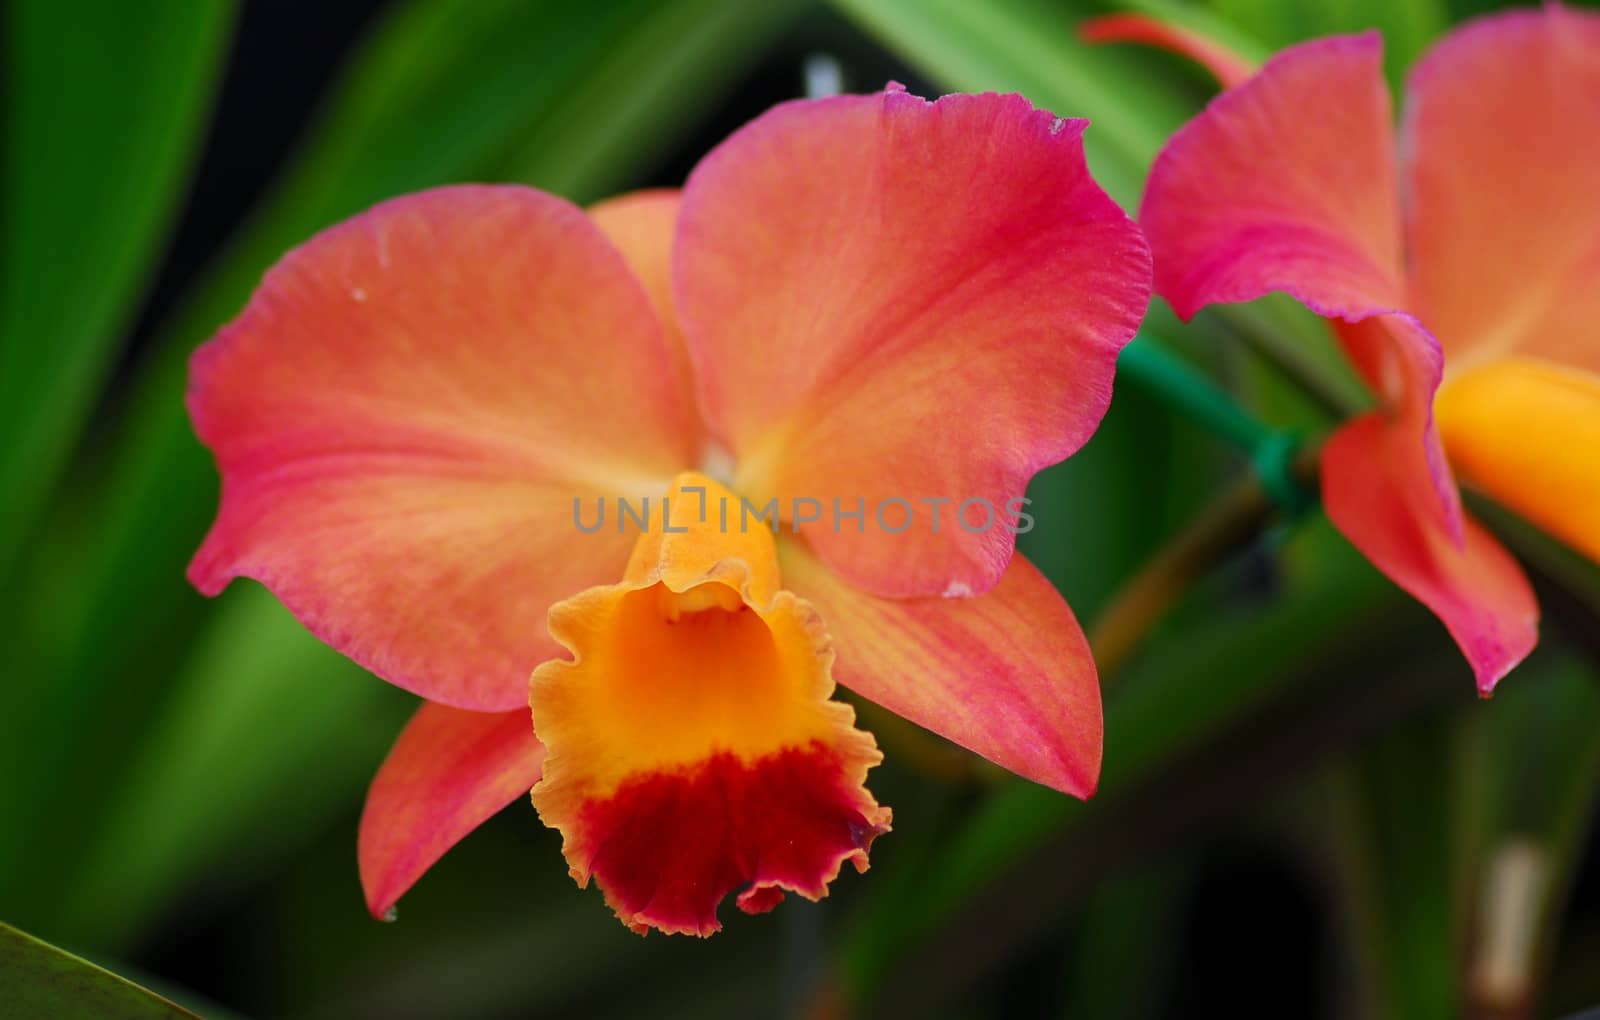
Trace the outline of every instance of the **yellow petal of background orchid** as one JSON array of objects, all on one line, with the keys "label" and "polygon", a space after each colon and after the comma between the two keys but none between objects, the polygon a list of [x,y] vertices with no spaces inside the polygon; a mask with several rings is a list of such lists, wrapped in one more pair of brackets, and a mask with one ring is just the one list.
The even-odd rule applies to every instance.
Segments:
[{"label": "yellow petal of background orchid", "polygon": [[1451,463],[1461,478],[1596,561],[1600,559],[1600,474],[1595,465],[1600,449],[1600,376],[1535,359],[1507,359],[1486,364],[1447,381],[1436,402],[1436,416]]},{"label": "yellow petal of background orchid", "polygon": [[1550,3],[1541,10],[1517,10],[1481,19],[1443,38],[1413,69],[1408,84],[1401,150],[1407,154],[1408,233],[1415,311],[1442,340],[1451,365],[1462,369],[1517,354],[1600,371],[1600,343],[1596,343],[1595,322],[1600,313],[1600,42],[1600,14]]}]

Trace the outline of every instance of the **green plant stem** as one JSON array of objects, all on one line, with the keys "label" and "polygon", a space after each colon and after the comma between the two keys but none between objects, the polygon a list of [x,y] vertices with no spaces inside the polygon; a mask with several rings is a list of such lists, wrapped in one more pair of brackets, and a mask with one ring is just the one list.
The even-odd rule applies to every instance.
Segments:
[{"label": "green plant stem", "polygon": [[1299,509],[1305,498],[1302,488],[1294,479],[1291,469],[1299,439],[1292,433],[1269,426],[1248,413],[1227,393],[1153,339],[1142,334],[1124,348],[1117,364],[1121,374],[1154,393],[1188,419],[1241,451],[1251,461],[1264,492],[1274,501],[1292,510]]},{"label": "green plant stem", "polygon": [[1249,453],[1276,435],[1275,431],[1242,409],[1234,399],[1182,359],[1173,355],[1157,340],[1142,333],[1123,349],[1118,362],[1119,371],[1159,396],[1183,415],[1213,434]]}]

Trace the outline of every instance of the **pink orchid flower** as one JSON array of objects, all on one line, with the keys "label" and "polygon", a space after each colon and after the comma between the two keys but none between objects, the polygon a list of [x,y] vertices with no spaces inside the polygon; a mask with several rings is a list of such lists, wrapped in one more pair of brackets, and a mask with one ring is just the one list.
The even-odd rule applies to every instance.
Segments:
[{"label": "pink orchid flower", "polygon": [[1410,73],[1397,143],[1377,33],[1316,40],[1284,50],[1251,75],[1237,58],[1219,65],[1214,44],[1196,49],[1192,36],[1115,24],[1097,26],[1094,35],[1155,41],[1203,60],[1229,89],[1169,141],[1152,169],[1140,216],[1156,260],[1156,288],[1185,319],[1210,303],[1249,301],[1272,291],[1285,291],[1330,320],[1348,358],[1379,398],[1379,408],[1344,424],[1323,447],[1323,496],[1330,519],[1379,569],[1437,614],[1465,653],[1483,696],[1537,643],[1538,607],[1521,568],[1493,536],[1463,511],[1454,474],[1593,558],[1600,557],[1600,268],[1600,16],[1553,6],[1478,19],[1443,38]]},{"label": "pink orchid flower", "polygon": [[[683,190],[626,195],[587,212],[527,187],[451,187],[392,200],[316,236],[271,269],[241,316],[193,357],[190,414],[222,471],[221,511],[189,574],[210,595],[239,575],[261,580],[313,633],[383,678],[425,698],[372,783],[360,831],[358,858],[369,909],[381,916],[451,845],[529,788],[543,822],[561,831],[569,870],[581,887],[593,878],[628,927],[709,935],[728,892],[746,912],[770,910],[787,892],[818,899],[846,860],[864,870],[870,843],[891,821],[863,784],[880,752],[833,694],[835,682],[1030,779],[1083,798],[1097,785],[1103,733],[1096,671],[1083,635],[1064,599],[1014,549],[1013,527],[973,526],[986,508],[1016,508],[1033,473],[1074,453],[1092,434],[1109,403],[1114,365],[1149,301],[1149,254],[1139,231],[1088,175],[1078,121],[1057,118],[1012,95],[951,96],[929,103],[892,86],[885,93],[782,104],[737,132],[700,162]],[[619,504],[652,507],[626,528]]]}]

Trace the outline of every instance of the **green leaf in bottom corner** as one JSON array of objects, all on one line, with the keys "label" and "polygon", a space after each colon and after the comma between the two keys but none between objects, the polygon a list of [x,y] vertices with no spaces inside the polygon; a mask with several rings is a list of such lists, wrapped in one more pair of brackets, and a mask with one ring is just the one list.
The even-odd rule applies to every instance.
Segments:
[{"label": "green leaf in bottom corner", "polygon": [[0,998],[9,1016],[27,1017],[31,1020],[74,1020],[90,1016],[106,1020],[135,1020],[196,1017],[193,1013],[109,971],[0,922]]}]

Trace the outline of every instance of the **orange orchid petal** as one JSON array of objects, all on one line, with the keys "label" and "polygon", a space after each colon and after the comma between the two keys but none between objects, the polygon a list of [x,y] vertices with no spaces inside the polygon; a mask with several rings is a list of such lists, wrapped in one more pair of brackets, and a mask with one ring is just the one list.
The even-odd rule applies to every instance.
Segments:
[{"label": "orange orchid petal", "polygon": [[654,492],[699,451],[691,411],[672,382],[671,360],[647,295],[614,247],[579,210],[552,196],[517,187],[456,187],[396,199],[322,233],[286,256],[266,277],[241,316],[193,356],[188,404],[199,435],[216,456],[224,486],[218,519],[190,567],[191,581],[211,595],[237,575],[260,579],[316,635],[384,678],[436,701],[471,709],[502,710],[525,704],[528,671],[556,648],[537,623],[556,598],[618,576],[631,540],[608,529],[574,538],[574,497]]},{"label": "orange orchid petal", "polygon": [[1416,455],[1414,437],[1376,413],[1348,422],[1327,441],[1321,454],[1323,496],[1328,515],[1341,532],[1388,577],[1428,607],[1442,620],[1471,664],[1480,694],[1487,696],[1499,680],[1531,651],[1537,640],[1538,606],[1521,568],[1494,537],[1469,516],[1463,515],[1460,540],[1451,535],[1425,476],[1409,465]]},{"label": "orange orchid petal", "polygon": [[1079,36],[1086,42],[1097,44],[1124,42],[1144,44],[1180,55],[1198,64],[1210,73],[1225,90],[1242,83],[1255,73],[1254,65],[1225,46],[1199,33],[1150,16],[1135,14],[1114,14],[1089,19],[1079,26]]},{"label": "orange orchid petal", "polygon": [[1546,362],[1519,359],[1490,362],[1451,379],[1441,391],[1437,406],[1442,436],[1454,466],[1465,480],[1590,557],[1600,562],[1600,472],[1596,468],[1600,444],[1600,376]]},{"label": "orange orchid petal", "polygon": [[425,702],[404,728],[369,789],[359,829],[358,860],[368,906],[374,917],[385,918],[401,896],[451,847],[510,802],[527,793],[538,779],[545,751],[535,737],[531,717],[526,708],[502,713],[473,712]]},{"label": "orange orchid petal", "polygon": [[1403,291],[1398,197],[1388,90],[1381,72],[1381,39],[1371,34],[1317,40],[1287,49],[1270,59],[1256,76],[1217,98],[1168,142],[1153,166],[1139,217],[1155,257],[1155,288],[1186,320],[1207,304],[1254,300],[1272,291],[1285,291],[1321,314],[1355,319],[1401,307]]},{"label": "orange orchid petal", "polygon": [[545,823],[560,830],[571,873],[581,886],[594,877],[621,920],[632,929],[707,935],[719,929],[716,908],[725,895],[743,886],[736,904],[749,913],[769,910],[788,892],[819,899],[846,860],[865,870],[869,845],[891,820],[863,786],[867,771],[881,759],[871,735],[853,728],[854,711],[833,700],[832,653],[823,625],[809,605],[781,588],[771,530],[724,528],[715,513],[697,514],[697,501],[733,499],[725,489],[700,475],[680,475],[663,512],[653,513],[621,584],[592,588],[552,608],[549,629],[574,658],[544,663],[533,674],[531,700],[539,736],[550,752],[532,799]]},{"label": "orange orchid petal", "polygon": [[622,253],[636,276],[644,286],[657,310],[660,321],[680,346],[682,342],[671,298],[671,249],[681,198],[677,189],[654,189],[629,193],[602,201],[589,207],[587,211],[592,221]]},{"label": "orange orchid petal", "polygon": [[[797,500],[815,500],[825,514],[889,507],[888,528],[823,523],[805,531],[822,560],[853,583],[883,596],[983,592],[999,581],[1014,546],[1014,535],[974,501],[962,528],[953,518],[964,500],[986,501],[991,514],[1022,495],[1029,477],[1072,453],[1092,434],[1109,401],[1117,352],[1132,337],[1148,301],[1148,254],[1140,234],[1088,174],[1080,138],[1086,122],[1057,118],[1015,95],[949,95],[932,104],[894,87],[877,96],[845,96],[778,106],[730,137],[697,166],[685,189],[674,258],[675,299],[690,346],[708,425],[736,457],[735,488],[761,506],[773,497],[787,516]],[[945,499],[942,529],[932,519]]]},{"label": "orange orchid petal", "polygon": [[1517,11],[1480,19],[1446,37],[1415,67],[1409,82],[1404,149],[1408,152],[1409,232],[1418,311],[1444,342],[1453,369],[1516,354],[1600,371],[1600,155],[1600,13],[1550,5],[1540,10]]},{"label": "orange orchid petal", "polygon": [[839,655],[836,670],[839,682],[860,695],[1031,780],[1084,799],[1095,791],[1101,764],[1103,721],[1097,671],[1088,644],[1071,610],[1053,586],[1023,556],[1014,556],[999,585],[984,595],[967,598],[880,599],[858,591],[835,576],[798,542],[781,545],[784,576],[790,587],[817,607],[827,621]]},{"label": "orange orchid petal", "polygon": [[681,198],[677,189],[653,189],[629,193],[602,201],[588,208],[590,218],[622,253],[651,298],[671,354],[675,379],[688,407],[694,404],[692,369],[671,294],[671,252]]},{"label": "orange orchid petal", "polygon": [[[1390,421],[1389,430],[1396,438],[1392,469],[1408,476],[1407,488],[1430,486],[1436,506],[1433,512],[1451,539],[1460,542],[1462,533],[1460,496],[1435,424],[1434,398],[1443,378],[1444,364],[1439,342],[1410,315],[1388,313],[1353,322],[1334,319],[1329,323],[1350,361],[1380,398]],[[1410,440],[1406,446],[1397,441],[1402,436]]]}]

